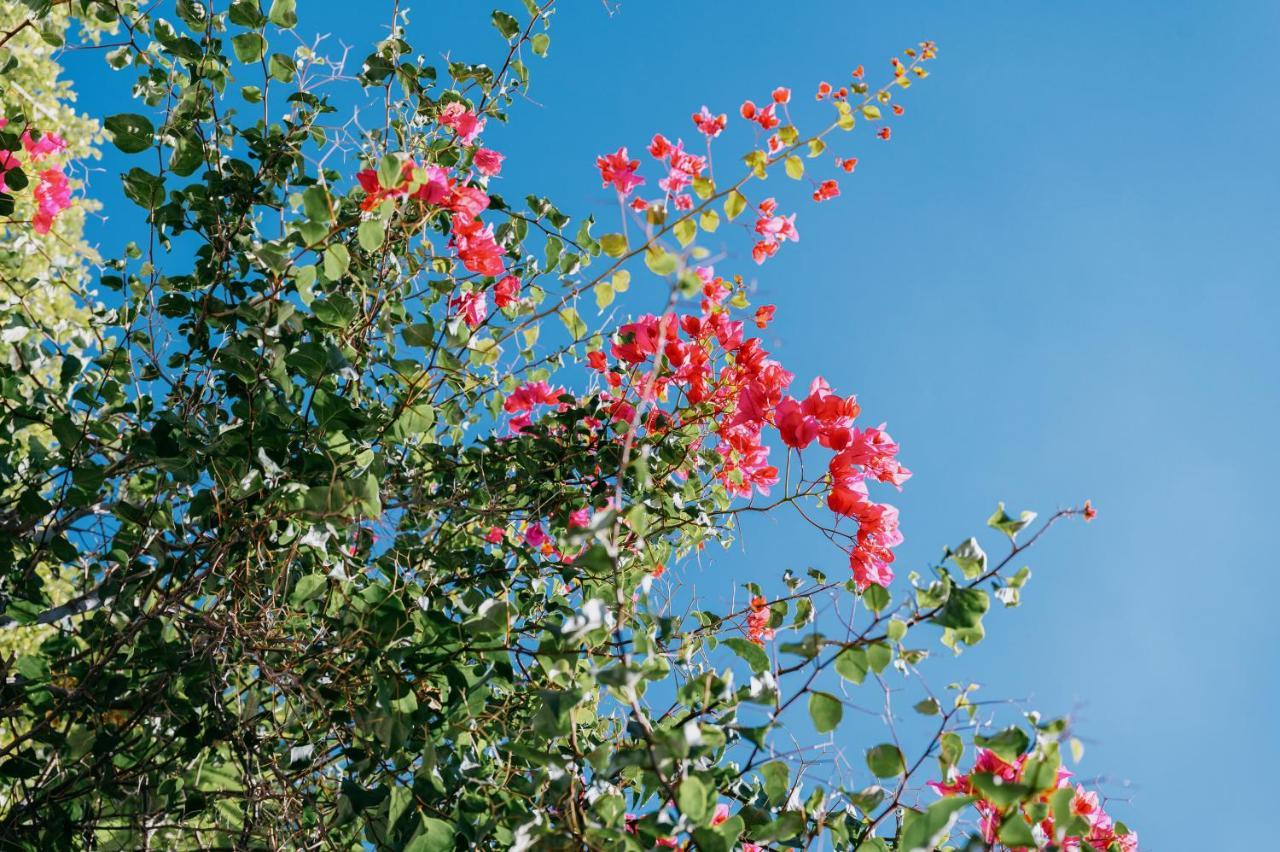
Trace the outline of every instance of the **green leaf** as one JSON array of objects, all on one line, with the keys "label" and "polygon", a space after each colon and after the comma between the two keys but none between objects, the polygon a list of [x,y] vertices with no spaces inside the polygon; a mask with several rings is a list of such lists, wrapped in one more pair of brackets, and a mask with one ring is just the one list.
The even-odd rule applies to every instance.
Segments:
[{"label": "green leaf", "polygon": [[1003,532],[1013,541],[1019,532],[1033,522],[1038,515],[1034,512],[1027,510],[1022,511],[1016,520],[1005,512],[1005,504],[1000,502],[996,511],[987,521],[988,525]]},{"label": "green leaf", "polygon": [[697,234],[697,225],[692,219],[686,218],[676,223],[673,227],[673,232],[682,247],[688,246]]},{"label": "green leaf", "polygon": [[657,275],[664,276],[671,274],[675,271],[677,264],[676,256],[657,247],[652,247],[645,251],[645,262],[649,269]]},{"label": "green leaf", "polygon": [[587,327],[576,309],[570,306],[560,310],[558,314],[561,321],[572,336],[574,340],[579,340],[586,336],[587,331]]},{"label": "green leaf", "polygon": [[689,776],[682,781],[677,791],[677,802],[680,812],[696,823],[700,823],[706,816],[708,808],[708,796],[706,786],[695,776]]},{"label": "green leaf", "polygon": [[713,210],[706,210],[700,215],[699,222],[700,227],[705,231],[709,233],[715,232],[718,228],[720,223],[719,215]]},{"label": "green leaf", "polygon": [[729,193],[724,202],[724,209],[727,218],[731,221],[741,214],[747,205],[746,198],[736,189]]},{"label": "green leaf", "polygon": [[865,757],[867,766],[877,778],[889,778],[898,776],[905,772],[905,761],[901,750],[895,745],[888,743],[884,743],[867,750]]},{"label": "green leaf", "polygon": [[808,705],[809,712],[818,733],[826,733],[835,729],[841,721],[843,714],[843,706],[837,698],[825,692],[816,691],[810,694]]},{"label": "green leaf", "polygon": [[1020,813],[1014,812],[1006,817],[997,834],[997,839],[1003,844],[1010,847],[1035,847],[1035,840],[1027,821]]},{"label": "green leaf", "polygon": [[289,599],[290,606],[297,608],[308,601],[320,596],[327,587],[328,577],[324,574],[315,573],[301,576],[296,583]]},{"label": "green leaf", "polygon": [[936,698],[930,697],[918,702],[914,705],[914,709],[919,713],[923,715],[938,715],[941,710],[940,705]]},{"label": "green leaf", "polygon": [[957,587],[952,589],[940,613],[933,618],[933,622],[941,626],[962,630],[967,630],[979,626],[983,615],[988,611],[990,603],[988,595],[984,589]]},{"label": "green leaf", "polygon": [[139,153],[151,147],[154,140],[154,126],[147,117],[139,114],[123,113],[106,118],[103,124],[104,128],[111,136],[112,141],[118,149],[127,154]]},{"label": "green leaf", "polygon": [[790,155],[785,159],[784,164],[785,171],[788,177],[792,179],[798,180],[803,177],[805,169],[804,164],[800,157],[796,155]]},{"label": "green leaf", "polygon": [[837,672],[842,677],[856,684],[862,684],[869,668],[867,653],[863,648],[846,648],[837,655],[834,665]]},{"label": "green leaf", "polygon": [[492,23],[507,40],[511,39],[517,36],[520,32],[521,28],[519,22],[511,15],[502,11],[494,11],[492,14]]},{"label": "green leaf", "polygon": [[991,750],[1007,762],[1012,762],[1025,752],[1030,743],[1028,735],[1020,728],[1016,726],[1011,726],[990,737],[979,735],[974,736],[974,742],[977,746]]},{"label": "green leaf", "polygon": [[899,852],[931,852],[941,843],[957,820],[960,812],[974,801],[973,797],[961,796],[952,796],[934,802],[923,812],[906,811],[898,848]]},{"label": "green leaf", "polygon": [[125,176],[123,182],[126,196],[143,208],[153,210],[159,207],[165,200],[164,180],[140,168],[132,168]]},{"label": "green leaf", "polygon": [[530,39],[531,48],[534,54],[540,57],[545,57],[549,48],[550,40],[550,36],[545,33],[537,33]]},{"label": "green leaf", "polygon": [[268,16],[270,22],[284,29],[291,29],[297,25],[296,0],[273,0]]},{"label": "green leaf", "polygon": [[254,63],[260,61],[265,54],[266,42],[262,35],[256,32],[238,34],[232,38],[233,50],[238,60],[244,63]]},{"label": "green leaf", "polygon": [[453,826],[441,820],[432,817],[422,816],[420,829],[404,847],[404,852],[452,852],[455,848],[455,830]]},{"label": "green leaf", "polygon": [[617,233],[609,233],[601,236],[599,240],[602,249],[604,253],[612,257],[619,257],[626,253],[628,248],[627,241],[624,235]]},{"label": "green leaf", "polygon": [[748,663],[754,673],[761,673],[769,668],[769,659],[762,647],[751,641],[736,637],[724,639],[721,644],[727,647]]},{"label": "green leaf", "polygon": [[971,537],[948,554],[952,561],[960,568],[966,579],[975,579],[985,573],[987,569],[987,556],[975,538]]},{"label": "green leaf", "polygon": [[759,771],[764,781],[764,791],[771,805],[781,804],[786,798],[790,788],[789,769],[786,764],[780,761],[773,761],[759,767]]},{"label": "green leaf", "polygon": [[348,272],[350,265],[350,252],[344,245],[335,243],[326,248],[323,256],[324,272],[326,277],[331,281],[336,281],[340,279]]},{"label": "green leaf", "polygon": [[881,112],[878,107],[872,104],[867,104],[862,107],[862,115],[868,120],[879,120],[881,117]]},{"label": "green leaf", "polygon": [[381,248],[384,242],[386,234],[384,223],[377,220],[365,220],[360,223],[357,232],[359,245],[367,252],[373,252]]}]

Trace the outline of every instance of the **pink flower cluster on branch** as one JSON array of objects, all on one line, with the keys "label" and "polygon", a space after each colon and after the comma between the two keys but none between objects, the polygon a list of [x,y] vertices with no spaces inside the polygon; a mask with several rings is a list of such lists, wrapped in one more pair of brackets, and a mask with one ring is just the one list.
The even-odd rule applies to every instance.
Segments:
[{"label": "pink flower cluster on branch", "polygon": [[[33,197],[36,203],[36,211],[31,219],[35,232],[46,235],[51,229],[54,221],[62,212],[70,207],[72,202],[69,182],[61,165],[54,165],[50,160],[66,151],[67,142],[55,132],[45,133],[36,138],[30,130],[24,130],[20,138],[29,165],[37,167]],[[24,162],[16,152],[0,150],[0,192],[16,191],[8,186],[6,179],[9,172],[23,167]],[[10,123],[7,118],[0,116],[0,130]]]},{"label": "pink flower cluster on branch", "polygon": [[[1065,834],[1057,829],[1053,810],[1031,826],[1031,831],[1039,843],[1051,843],[1062,852],[1081,852],[1085,844],[1100,850],[1115,848],[1122,852],[1138,852],[1138,836],[1136,832],[1119,829],[1101,805],[1098,794],[1077,784],[1071,797],[1068,809],[1074,825],[1085,827],[1080,834]],[[987,776],[997,785],[1013,785],[1023,783],[1029,755],[1020,755],[1014,762],[1008,762],[991,750],[979,748],[972,769],[948,782],[929,782],[929,786],[942,796],[973,796],[980,816],[979,828],[985,843],[996,843],[1002,819],[1029,817],[1027,805],[1020,806],[1016,814],[1008,815],[1009,807],[1002,807],[984,796],[974,776]],[[1054,788],[1036,797],[1036,803],[1048,805],[1056,791],[1070,788],[1071,772],[1059,767]],[[1025,847],[1014,847],[1012,852],[1029,852]]]}]

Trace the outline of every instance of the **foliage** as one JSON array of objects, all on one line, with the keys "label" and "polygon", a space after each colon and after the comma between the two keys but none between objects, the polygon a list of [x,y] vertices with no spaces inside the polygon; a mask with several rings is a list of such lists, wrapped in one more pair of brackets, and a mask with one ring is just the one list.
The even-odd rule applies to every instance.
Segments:
[{"label": "foliage", "polygon": [[[859,404],[816,378],[803,400],[787,394],[793,378],[747,329],[768,327],[774,306],[750,307],[747,286],[708,267],[707,235],[749,212],[750,255],[761,264],[798,237],[794,217],[759,188],[770,176],[810,182],[815,203],[838,196],[837,179],[815,176],[835,142],[861,124],[885,142],[906,88],[927,76],[930,42],[892,60],[885,84],[820,85],[812,110],[828,115],[816,132],[801,132],[786,88],[737,112],[757,136],[738,178],[711,153],[729,120],[704,108],[692,118],[706,155],[656,135],[647,147],[662,176],[655,186],[623,147],[596,162],[622,209],[621,231],[596,235],[592,216],[575,222],[547,198],[506,199],[489,187],[504,158],[481,142],[486,122],[502,121],[550,43],[551,2],[491,16],[506,51],[500,63],[427,65],[410,46],[400,13],[354,74],[304,38],[296,0],[29,3],[7,37],[63,38],[51,7],[68,7],[85,28],[115,27],[108,64],[135,75],[136,110],[102,120],[127,168],[121,179],[147,234],[104,262],[101,304],[80,286],[67,289],[85,336],[5,316],[24,336],[1,362],[8,472],[0,506],[0,594],[6,630],[34,639],[3,663],[7,740],[0,745],[0,834],[18,848],[267,847],[702,849],[802,848],[819,839],[836,849],[928,849],[965,841],[957,825],[972,803],[982,820],[970,848],[1006,845],[1133,849],[1137,838],[1059,794],[1058,754],[1066,723],[1027,717],[1033,731],[991,731],[970,686],[923,694],[914,708],[936,728],[915,750],[898,736],[890,700],[929,652],[907,641],[933,629],[954,651],[982,640],[992,596],[1014,606],[1029,574],[1013,563],[1049,526],[1084,509],[990,521],[1011,542],[1008,556],[991,560],[972,538],[891,593],[898,512],[870,494],[909,477],[884,429],[855,426]],[[741,512],[798,510],[846,555],[849,580],[787,573],[774,591],[747,584],[745,603],[701,610],[672,578],[707,544],[727,544]],[[865,768],[814,760],[841,730],[856,691],[879,687],[892,740],[865,749]],[[662,294],[661,310],[616,324],[611,312],[639,298],[633,279]],[[378,128],[342,120],[333,90],[377,110]],[[82,158],[95,131],[64,113],[54,123]],[[929,757],[939,758],[942,799],[919,799]],[[75,245],[85,200],[53,221]],[[962,733],[980,747],[975,771],[961,777]],[[30,271],[5,277],[48,294],[55,280]],[[13,216],[5,250],[21,248],[31,225]],[[54,72],[11,50],[44,80]],[[75,583],[68,599],[50,579]]]}]

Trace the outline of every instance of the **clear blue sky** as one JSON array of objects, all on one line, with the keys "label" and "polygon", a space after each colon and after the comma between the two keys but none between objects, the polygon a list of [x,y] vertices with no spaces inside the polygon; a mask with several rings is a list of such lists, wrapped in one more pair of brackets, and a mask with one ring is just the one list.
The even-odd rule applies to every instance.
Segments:
[{"label": "clear blue sky", "polygon": [[[1077,711],[1078,731],[1090,743],[1079,774],[1109,777],[1112,793],[1131,781],[1132,802],[1115,808],[1155,850],[1260,848],[1273,822],[1270,785],[1280,748],[1273,724],[1280,656],[1273,618],[1272,489],[1280,467],[1273,426],[1279,417],[1280,169],[1276,164],[1279,6],[1270,0],[1205,3],[1169,2],[804,3],[625,0],[611,17],[601,2],[571,0],[556,18],[548,62],[535,62],[532,100],[488,140],[508,154],[503,190],[549,192],[566,212],[611,214],[592,167],[595,154],[625,144],[638,150],[655,130],[692,137],[688,114],[705,102],[718,113],[782,83],[807,96],[818,79],[839,80],[858,62],[878,70],[891,53],[927,37],[941,45],[932,79],[910,91],[891,145],[874,144],[860,127],[863,163],[838,202],[799,209],[801,240],[758,272],[762,298],[779,304],[773,349],[803,381],[820,371],[840,390],[857,392],[869,421],[887,420],[915,477],[901,496],[904,573],[980,529],[997,500],[1044,512],[1091,497],[1102,514],[1094,524],[1063,527],[1029,555],[1034,574],[1020,609],[989,616],[987,643],[940,670],[956,679],[980,680],[986,697],[1026,697],[1049,714]],[[786,519],[749,528],[747,552],[719,558],[697,581],[775,581],[783,568],[817,564],[836,574],[842,563],[804,526]],[[498,62],[500,46],[487,23],[488,3],[416,3],[413,31],[418,49]],[[390,4],[365,2],[371,16],[352,16],[349,2],[306,0],[303,21],[364,48]],[[115,104],[129,81],[76,58],[84,103]],[[756,272],[741,254],[720,264],[725,271]]]}]

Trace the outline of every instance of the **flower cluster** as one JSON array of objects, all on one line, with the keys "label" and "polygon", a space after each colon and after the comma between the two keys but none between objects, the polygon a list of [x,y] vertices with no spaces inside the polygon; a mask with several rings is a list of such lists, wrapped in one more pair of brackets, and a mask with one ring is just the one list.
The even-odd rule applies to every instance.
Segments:
[{"label": "flower cluster", "polygon": [[[37,168],[37,180],[33,193],[37,208],[32,218],[32,224],[37,233],[48,234],[57,215],[71,206],[70,185],[61,165],[52,164],[51,159],[67,149],[67,142],[55,132],[44,133],[37,138],[27,129],[20,136],[22,146],[30,165]],[[0,192],[12,191],[6,180],[8,173],[23,166],[23,161],[16,152],[0,149]],[[0,116],[0,129],[5,128],[9,123],[7,118]]]},{"label": "flower cluster", "polygon": [[[1114,849],[1120,852],[1138,852],[1138,834],[1118,826],[1102,807],[1098,794],[1077,784],[1070,800],[1069,809],[1072,821],[1061,830],[1080,829],[1079,833],[1072,833],[1059,837],[1053,810],[1031,826],[1031,833],[1040,847],[1050,843],[1063,852],[1081,852],[1084,843],[1098,850]],[[1008,810],[984,797],[973,776],[989,776],[996,785],[1021,784],[1028,757],[1025,753],[1012,762],[1006,761],[989,749],[978,749],[974,764],[969,773],[956,776],[948,783],[929,782],[929,786],[942,796],[961,795],[976,797],[975,806],[980,816],[979,828],[985,843],[995,843],[1001,823],[1001,814]],[[1055,791],[1070,788],[1071,772],[1059,767],[1054,789],[1037,796],[1037,803],[1048,804]],[[1027,809],[1024,805],[1022,813],[1027,816]],[[1026,852],[1016,848],[1013,852]]]},{"label": "flower cluster", "polygon": [[[494,289],[494,302],[500,310],[519,300],[520,280],[507,274],[502,249],[497,243],[492,226],[481,221],[481,215],[490,205],[490,197],[484,188],[471,182],[478,176],[482,181],[499,173],[504,158],[501,153],[475,144],[485,122],[459,102],[451,102],[442,109],[437,119],[439,126],[452,132],[457,142],[471,147],[470,163],[476,174],[460,173],[453,175],[439,165],[421,165],[411,159],[401,163],[397,181],[391,184],[372,167],[359,171],[355,177],[366,194],[360,207],[369,212],[388,200],[412,200],[450,214],[450,246],[456,258],[468,272],[500,279]],[[451,313],[473,329],[483,323],[488,313],[488,299],[485,290],[479,289],[456,294],[449,299]]]}]

